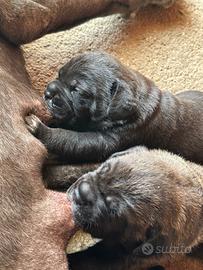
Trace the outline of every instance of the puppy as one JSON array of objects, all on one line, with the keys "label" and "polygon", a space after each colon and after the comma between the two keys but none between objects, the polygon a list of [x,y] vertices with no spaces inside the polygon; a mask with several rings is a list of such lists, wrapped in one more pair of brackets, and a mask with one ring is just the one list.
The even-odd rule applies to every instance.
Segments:
[{"label": "puppy", "polygon": [[31,132],[45,144],[49,151],[59,155],[69,161],[100,161],[105,159],[113,153],[124,150],[130,147],[138,145],[145,145],[149,148],[157,148],[166,149],[197,163],[203,163],[203,93],[198,91],[187,91],[179,93],[175,95],[166,91],[160,91],[154,83],[139,73],[124,66],[117,60],[108,54],[100,52],[88,52],[75,57],[59,70],[58,78],[49,84],[44,94],[45,101],[49,110],[55,119],[55,127],[62,127],[59,129],[49,128],[41,123],[39,119],[34,116],[28,117],[26,121]]},{"label": "puppy", "polygon": [[144,147],[137,147],[125,152],[114,155],[97,169],[84,175],[70,187],[67,193],[69,198],[72,202],[72,207],[75,221],[77,225],[94,236],[103,240],[96,246],[85,252],[71,256],[72,269],[83,269],[85,264],[85,269],[106,269],[113,270],[142,269],[142,267],[150,267],[161,263],[163,267],[168,261],[172,261],[182,253],[191,253],[192,248],[203,242],[203,168],[182,158],[164,151],[156,150],[149,150]]}]

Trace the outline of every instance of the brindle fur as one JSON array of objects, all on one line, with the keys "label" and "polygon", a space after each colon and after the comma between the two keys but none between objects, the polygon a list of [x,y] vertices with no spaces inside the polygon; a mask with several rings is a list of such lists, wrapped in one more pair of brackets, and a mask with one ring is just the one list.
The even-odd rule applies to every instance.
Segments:
[{"label": "brindle fur", "polygon": [[55,118],[55,128],[44,126],[36,116],[30,116],[27,120],[28,126],[31,132],[44,143],[49,151],[58,155],[68,162],[89,161],[102,161],[112,154],[136,145],[144,145],[150,148],[166,149],[174,153],[181,155],[187,159],[198,163],[203,164],[203,92],[197,91],[184,91],[175,95],[168,91],[162,91],[151,81],[138,72],[134,71],[123,65],[117,60],[105,52],[87,52],[74,58],[60,69],[58,79],[50,83],[45,92],[45,99],[49,109]]},{"label": "brindle fur", "polygon": [[[157,252],[160,246],[165,251],[177,247],[186,253],[203,242],[203,168],[182,158],[167,152],[159,150],[149,150],[144,147],[138,147],[113,156],[94,171],[84,175],[73,184],[68,191],[68,196],[72,202],[75,222],[86,231],[91,233],[94,237],[104,239],[96,246],[87,251],[76,254],[71,256],[72,269],[83,269],[82,263],[86,262],[84,269],[91,270],[95,269],[102,270],[106,269],[113,270],[141,269],[157,265],[168,266],[169,263],[188,255],[176,252],[172,254],[153,253],[149,255],[144,254],[142,248],[143,244],[150,243]],[[203,250],[200,244],[199,248]]]}]

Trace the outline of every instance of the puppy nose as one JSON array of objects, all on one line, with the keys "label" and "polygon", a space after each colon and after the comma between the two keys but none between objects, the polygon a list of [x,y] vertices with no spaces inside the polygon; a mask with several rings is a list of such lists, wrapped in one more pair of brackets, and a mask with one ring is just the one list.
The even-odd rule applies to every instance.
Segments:
[{"label": "puppy nose", "polygon": [[47,87],[44,93],[44,98],[46,99],[50,99],[52,98],[60,91],[59,86],[57,81],[52,81],[54,82],[50,82]]},{"label": "puppy nose", "polygon": [[93,204],[95,199],[94,192],[94,190],[92,188],[90,183],[86,181],[82,181],[78,186],[78,188],[76,196],[79,203],[89,204]]}]

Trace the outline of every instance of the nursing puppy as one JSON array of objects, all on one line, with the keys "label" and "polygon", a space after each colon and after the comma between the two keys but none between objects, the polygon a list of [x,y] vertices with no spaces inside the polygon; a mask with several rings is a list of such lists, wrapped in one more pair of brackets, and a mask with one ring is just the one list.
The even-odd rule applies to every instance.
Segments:
[{"label": "nursing puppy", "polygon": [[154,83],[139,73],[124,66],[118,61],[107,53],[97,52],[89,52],[80,55],[74,58],[59,70],[58,78],[50,83],[47,88],[44,95],[48,107],[53,116],[56,120],[55,127],[61,127],[61,129],[50,128],[42,124],[39,119],[34,116],[30,116],[27,120],[29,129],[45,144],[49,151],[59,155],[69,161],[99,161],[103,160],[115,152],[126,149],[132,146],[141,145],[145,145],[150,148],[157,148],[166,149],[182,156],[197,163],[203,163],[203,93],[198,91],[187,91],[174,95],[169,92],[160,91]]},{"label": "nursing puppy", "polygon": [[191,249],[203,241],[203,168],[182,158],[167,152],[159,150],[149,150],[144,147],[138,147],[116,154],[100,166],[97,170],[87,173],[72,185],[68,191],[68,197],[72,202],[72,207],[75,221],[82,229],[103,240],[94,247],[87,251],[73,255],[69,258],[72,263],[72,269],[106,269],[113,270],[142,269],[142,267],[150,267],[158,264],[163,266],[179,257],[191,252]]}]

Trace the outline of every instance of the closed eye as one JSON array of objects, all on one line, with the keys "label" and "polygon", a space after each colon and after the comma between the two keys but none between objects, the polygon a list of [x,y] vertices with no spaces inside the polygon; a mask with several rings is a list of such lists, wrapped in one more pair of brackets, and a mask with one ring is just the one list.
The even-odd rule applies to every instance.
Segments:
[{"label": "closed eye", "polygon": [[77,90],[76,86],[70,86],[70,92],[72,93],[73,92],[77,92]]},{"label": "closed eye", "polygon": [[86,91],[82,91],[81,94],[82,97],[86,99],[90,99],[94,96],[92,94]]},{"label": "closed eye", "polygon": [[111,97],[113,97],[117,90],[118,86],[117,81],[116,81],[114,82],[113,83],[111,87],[110,90]]},{"label": "closed eye", "polygon": [[76,80],[73,80],[70,84],[70,92],[74,92],[78,91],[77,87],[77,83],[78,84]]}]

